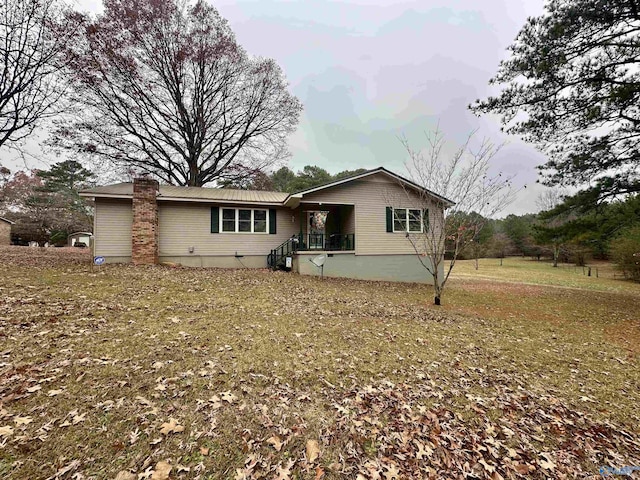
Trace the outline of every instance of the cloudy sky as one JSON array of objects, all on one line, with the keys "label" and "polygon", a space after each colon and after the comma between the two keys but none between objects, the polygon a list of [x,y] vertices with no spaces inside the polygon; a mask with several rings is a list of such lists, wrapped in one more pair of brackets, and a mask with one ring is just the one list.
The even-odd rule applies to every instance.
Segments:
[{"label": "cloudy sky", "polygon": [[[423,135],[438,123],[450,142],[460,143],[472,129],[498,143],[508,142],[495,159],[495,170],[516,175],[517,185],[528,185],[504,214],[536,211],[535,200],[543,187],[534,184],[537,177],[535,166],[544,162],[544,157],[531,146],[500,133],[500,125],[495,117],[476,118],[466,107],[469,103],[492,92],[488,82],[527,17],[542,14],[543,0],[411,0],[407,1],[381,0],[221,0],[213,3],[232,26],[239,41],[250,54],[272,57],[283,67],[293,92],[304,103],[304,112],[298,129],[291,139],[291,168],[297,170],[308,164],[321,166],[333,173],[346,169],[384,167],[403,173],[407,155],[397,137],[405,136],[416,149],[424,144]],[[76,0],[80,10],[100,11],[100,1]]]}]

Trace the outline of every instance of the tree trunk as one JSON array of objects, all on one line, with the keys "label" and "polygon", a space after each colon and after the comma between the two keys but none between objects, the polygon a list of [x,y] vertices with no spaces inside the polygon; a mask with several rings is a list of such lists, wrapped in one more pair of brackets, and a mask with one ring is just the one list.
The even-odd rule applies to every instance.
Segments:
[{"label": "tree trunk", "polygon": [[441,300],[439,295],[436,295],[434,298],[434,305],[440,306],[441,304]]},{"label": "tree trunk", "polygon": [[500,261],[500,266],[503,266],[503,259],[501,256]]},{"label": "tree trunk", "polygon": [[190,162],[189,163],[189,168],[188,185],[186,186],[195,187],[199,187],[203,185],[199,185],[198,178],[199,170],[196,163]]},{"label": "tree trunk", "polygon": [[558,266],[559,248],[556,246],[554,246],[554,254],[553,261],[554,259],[553,267],[557,267]]}]

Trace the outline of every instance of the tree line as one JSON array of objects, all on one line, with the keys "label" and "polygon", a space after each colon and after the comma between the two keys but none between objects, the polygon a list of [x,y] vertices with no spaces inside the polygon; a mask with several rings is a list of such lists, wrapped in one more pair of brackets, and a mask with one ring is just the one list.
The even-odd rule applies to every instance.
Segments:
[{"label": "tree line", "polygon": [[0,167],[0,217],[12,219],[15,223],[12,227],[12,242],[16,244],[26,244],[32,241],[42,245],[48,242],[52,244],[65,245],[69,234],[76,232],[93,230],[93,211],[91,202],[79,196],[79,191],[95,184],[94,174],[72,159],[52,165],[49,170],[20,170],[13,173],[5,167]]},{"label": "tree line", "polygon": [[[598,208],[578,213],[573,212],[571,197],[548,209],[535,214],[517,215],[509,215],[501,219],[487,219],[483,227],[460,254],[461,259],[476,259],[484,257],[502,258],[518,255],[539,259],[544,258],[552,260],[554,266],[561,262],[584,265],[593,259],[613,261],[627,278],[640,281],[640,198],[640,194],[623,199],[601,204]],[[450,220],[455,221],[455,214]]]}]

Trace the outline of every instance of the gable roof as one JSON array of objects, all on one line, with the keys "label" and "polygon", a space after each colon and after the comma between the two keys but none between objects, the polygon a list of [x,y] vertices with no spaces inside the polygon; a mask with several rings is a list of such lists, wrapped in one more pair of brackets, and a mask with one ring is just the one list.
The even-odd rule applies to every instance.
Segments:
[{"label": "gable roof", "polygon": [[[321,190],[330,188],[377,174],[385,174],[401,184],[413,189],[425,192],[443,202],[446,208],[455,205],[454,202],[382,167],[377,168],[336,180],[291,194],[281,192],[249,190],[241,190],[201,187],[183,187],[167,185],[160,185],[157,200],[203,202],[260,204],[289,206],[295,208],[303,196]],[[81,191],[80,195],[84,197],[107,198],[117,198],[128,199],[133,197],[133,183],[120,183],[111,185],[103,186]]]},{"label": "gable roof", "polygon": [[[268,204],[281,204],[288,198],[288,193],[266,191],[244,190],[198,187],[182,187],[167,185],[160,185],[159,189],[158,200],[187,201],[213,201],[223,203],[245,203]],[[120,183],[81,191],[80,195],[84,197],[111,198],[133,198],[133,183]]]},{"label": "gable roof", "polygon": [[400,183],[409,187],[426,193],[440,200],[445,204],[445,208],[455,205],[456,203],[411,181],[383,167],[379,167],[377,168],[336,180],[291,194],[290,197],[295,198],[301,198],[305,195],[321,190],[334,187],[345,183],[363,178],[380,173],[386,174]]},{"label": "gable roof", "polygon": [[15,222],[14,222],[2,217],[0,217],[0,221],[3,221],[9,223],[11,225],[15,224]]}]

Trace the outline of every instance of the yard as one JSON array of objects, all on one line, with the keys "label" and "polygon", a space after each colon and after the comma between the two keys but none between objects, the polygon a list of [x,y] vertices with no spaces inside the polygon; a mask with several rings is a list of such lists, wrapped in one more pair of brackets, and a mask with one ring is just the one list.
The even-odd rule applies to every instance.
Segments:
[{"label": "yard", "polygon": [[469,261],[458,264],[440,309],[430,305],[432,294],[425,286],[302,277],[284,272],[115,266],[91,270],[88,254],[65,249],[0,248],[0,478],[23,479],[267,479],[536,478],[598,477],[601,467],[640,467],[640,286],[616,279],[604,265],[598,278],[524,259],[483,260],[477,272]]}]

